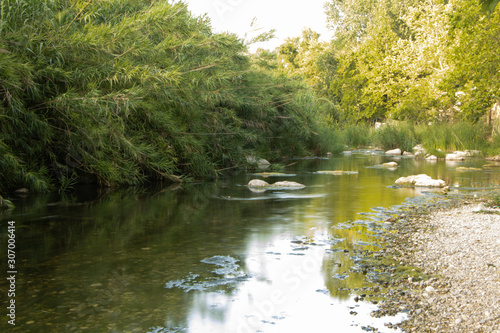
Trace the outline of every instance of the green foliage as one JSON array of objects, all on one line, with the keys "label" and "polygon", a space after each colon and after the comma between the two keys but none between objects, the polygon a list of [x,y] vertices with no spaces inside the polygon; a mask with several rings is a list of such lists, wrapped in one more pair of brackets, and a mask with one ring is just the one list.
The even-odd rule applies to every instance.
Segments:
[{"label": "green foliage", "polygon": [[492,9],[488,17],[475,0],[455,1],[423,1],[415,0],[395,1],[391,0],[351,1],[330,0],[326,6],[330,25],[335,31],[335,37],[318,59],[319,64],[329,64],[329,69],[321,68],[319,86],[314,88],[324,97],[339,105],[341,118],[348,122],[371,121],[389,118],[417,122],[465,120],[475,122],[483,118],[494,101],[494,96],[500,96],[499,75],[500,61],[498,57],[500,25],[500,13],[493,10],[498,1],[481,1],[485,9]]},{"label": "green foliage", "polygon": [[[206,17],[193,17],[182,2],[128,0],[86,1],[54,0],[0,0],[0,154],[0,188],[5,191],[22,186],[35,191],[45,191],[58,186],[63,191],[70,189],[76,180],[96,182],[104,186],[135,185],[150,181],[178,181],[183,177],[216,177],[217,170],[245,163],[245,153],[252,152],[274,159],[305,154],[316,147],[313,132],[318,126],[314,118],[314,94],[299,80],[292,80],[274,70],[276,58],[254,60],[248,55],[246,46],[235,34],[214,34]],[[269,38],[273,33],[258,38]]]},{"label": "green foliage", "polygon": [[13,209],[15,207],[13,203],[9,200],[5,199],[0,195],[0,209]]},{"label": "green foliage", "polygon": [[364,146],[368,146],[372,144],[372,136],[370,128],[368,124],[361,123],[357,125],[350,125],[344,128],[342,131],[343,140],[348,147],[355,147],[353,148]]},{"label": "green foliage", "polygon": [[486,12],[492,13],[493,12],[500,1],[500,0],[480,0],[481,7],[483,11],[488,11]]},{"label": "green foliage", "polygon": [[468,122],[458,122],[454,123],[436,123],[429,126],[424,125],[420,125],[416,130],[420,139],[420,143],[429,151],[434,150],[448,151],[465,150],[483,150],[488,148],[487,138],[488,132],[487,127],[482,123],[473,124]]},{"label": "green foliage", "polygon": [[491,194],[491,201],[489,205],[494,208],[499,208],[500,206],[500,194],[499,192],[495,192]]},{"label": "green foliage", "polygon": [[376,145],[381,147],[386,150],[391,149],[399,148],[403,151],[412,151],[413,147],[418,143],[417,138],[417,134],[415,133],[415,129],[411,124],[407,123],[400,123],[402,124],[392,125],[388,124],[383,126],[379,129],[374,132],[373,139]]}]

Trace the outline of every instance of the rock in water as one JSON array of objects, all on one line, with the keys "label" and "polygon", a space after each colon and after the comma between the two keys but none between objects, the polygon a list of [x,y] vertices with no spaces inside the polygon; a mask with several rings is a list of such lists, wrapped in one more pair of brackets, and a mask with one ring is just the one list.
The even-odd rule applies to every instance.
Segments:
[{"label": "rock in water", "polygon": [[402,177],[396,180],[395,184],[397,185],[404,186],[409,186],[430,187],[442,187],[446,186],[446,182],[444,180],[438,179],[437,180],[433,179],[429,176],[424,174],[419,174],[421,175],[414,175],[406,177]]},{"label": "rock in water", "polygon": [[402,153],[401,149],[397,148],[398,149],[389,150],[384,153],[387,155],[402,155]]},{"label": "rock in water", "polygon": [[270,184],[262,180],[258,179],[254,179],[249,182],[247,186],[251,188],[256,188],[265,190],[266,189],[299,189],[305,187],[305,185],[296,182],[290,181],[281,181]]},{"label": "rock in water", "polygon": [[280,182],[275,182],[272,186],[278,187],[295,188],[302,188],[306,186],[304,185],[296,182],[290,181],[278,181]]},{"label": "rock in water", "polygon": [[269,183],[266,182],[262,180],[258,179],[254,179],[250,181],[247,186],[250,187],[268,187],[270,186]]}]

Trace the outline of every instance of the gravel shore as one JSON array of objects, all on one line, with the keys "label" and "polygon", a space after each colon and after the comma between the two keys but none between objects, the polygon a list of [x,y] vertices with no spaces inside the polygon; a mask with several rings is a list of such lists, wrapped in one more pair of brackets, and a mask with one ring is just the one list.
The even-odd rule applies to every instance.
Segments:
[{"label": "gravel shore", "polygon": [[425,213],[412,214],[394,225],[396,232],[392,240],[394,247],[391,252],[397,255],[397,260],[408,265],[414,266],[422,272],[423,279],[410,277],[399,280],[397,284],[401,287],[389,297],[389,301],[385,304],[386,309],[390,308],[408,311],[409,319],[398,325],[404,332],[489,332],[500,333],[500,210],[491,208],[487,204],[485,199],[461,199],[450,206],[432,209]]}]

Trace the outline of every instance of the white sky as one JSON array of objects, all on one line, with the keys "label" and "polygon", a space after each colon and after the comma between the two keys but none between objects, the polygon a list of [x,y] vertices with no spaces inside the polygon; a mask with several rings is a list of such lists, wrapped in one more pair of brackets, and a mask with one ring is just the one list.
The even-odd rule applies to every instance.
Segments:
[{"label": "white sky", "polygon": [[[257,19],[256,24],[253,28],[263,28],[258,33],[265,32],[276,28],[276,38],[266,43],[255,44],[250,50],[260,47],[272,50],[279,45],[288,37],[299,37],[304,28],[309,28],[321,34],[321,40],[329,40],[333,33],[326,28],[326,17],[323,4],[328,0],[204,0],[183,0],[188,4],[188,8],[194,15],[199,16],[206,13],[210,18],[214,32],[224,32],[229,31],[235,33],[243,38],[246,33],[252,30],[250,26],[253,18]],[[256,31],[252,34],[248,36],[256,36]]]}]

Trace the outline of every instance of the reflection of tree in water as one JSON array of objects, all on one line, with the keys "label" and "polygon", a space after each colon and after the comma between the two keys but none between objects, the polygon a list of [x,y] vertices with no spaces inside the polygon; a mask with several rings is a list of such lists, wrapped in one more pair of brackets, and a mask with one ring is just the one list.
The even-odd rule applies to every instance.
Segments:
[{"label": "reflection of tree in water", "polygon": [[341,242],[335,242],[331,248],[327,249],[322,268],[326,286],[332,296],[342,300],[349,299],[354,290],[360,290],[373,286],[373,283],[369,282],[364,274],[366,274],[356,262],[359,257],[363,256],[362,252],[376,251],[380,249],[377,245],[376,230],[370,229],[366,223],[359,221],[355,223],[350,222],[348,223],[337,224],[336,228],[332,229],[333,239],[341,239]]},{"label": "reflection of tree in water", "polygon": [[[244,238],[237,235],[232,228],[223,227],[231,223],[244,220],[236,207],[228,209],[221,200],[212,200],[218,189],[214,184],[207,186],[193,186],[175,191],[160,191],[152,194],[140,191],[117,191],[85,198],[83,202],[51,195],[30,203],[29,214],[13,217],[23,232],[23,237],[18,240],[19,248],[25,251],[22,256],[30,266],[23,267],[25,279],[19,281],[19,286],[23,291],[17,298],[20,305],[19,323],[30,322],[30,329],[42,331],[50,326],[59,331],[67,329],[90,329],[109,332],[139,329],[143,331],[159,323],[171,322],[174,326],[185,326],[191,297],[186,295],[183,291],[169,292],[165,289],[165,282],[199,269],[200,260],[231,250],[237,252]],[[193,208],[189,214],[179,211],[180,204],[185,208]],[[210,202],[206,205],[200,205],[202,196]],[[16,327],[23,331],[23,324]],[[23,317],[22,312],[30,315]]]}]

